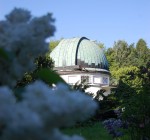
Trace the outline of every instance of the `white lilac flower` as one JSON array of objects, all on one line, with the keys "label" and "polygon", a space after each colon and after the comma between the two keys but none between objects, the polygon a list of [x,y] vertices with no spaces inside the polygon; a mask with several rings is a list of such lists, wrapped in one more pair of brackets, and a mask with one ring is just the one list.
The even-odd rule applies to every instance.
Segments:
[{"label": "white lilac flower", "polygon": [[66,85],[59,84],[55,90],[53,90],[44,83],[40,81],[36,81],[36,82],[32,84],[27,86],[23,95],[23,100],[17,103],[14,96],[13,96],[12,92],[9,88],[5,87],[0,87],[0,100],[5,102],[1,102],[0,111],[0,132],[2,132],[2,135],[0,135],[0,139],[3,140],[13,139],[18,140],[22,139],[23,140],[27,140],[34,139],[39,140],[43,139],[47,140],[51,139],[56,140],[83,140],[83,138],[76,136],[69,137],[60,133],[56,128],[63,126],[67,126],[72,124],[78,121],[83,120],[93,113],[96,108],[96,105],[91,98],[80,93],[71,91]]},{"label": "white lilac flower", "polygon": [[13,110],[15,110],[15,106],[16,100],[12,93],[12,92],[9,88],[5,86],[6,87],[2,86],[4,87],[0,87],[0,131],[1,129],[2,128],[8,124],[11,123],[12,118],[11,115]]},{"label": "white lilac flower", "polygon": [[12,57],[8,61],[4,58],[0,56],[0,61],[1,65],[0,69],[0,73],[4,73],[0,75],[0,81],[1,85],[5,85],[14,86],[17,80],[21,78],[25,72],[33,70],[34,63],[34,59],[40,55],[45,54],[48,50],[48,46],[45,41],[47,37],[49,37],[54,34],[55,28],[53,24],[54,20],[51,14],[48,14],[44,16],[37,18],[32,18],[31,20],[31,16],[27,10],[19,9],[15,8],[10,14],[6,16],[6,20],[4,21],[0,21],[0,48],[4,49],[4,51],[9,51],[8,57]]},{"label": "white lilac flower", "polygon": [[14,95],[13,94],[12,90],[6,86],[2,86],[1,88],[0,86],[0,106],[2,106],[4,104],[14,104],[16,101],[16,99]]},{"label": "white lilac flower", "polygon": [[1,129],[2,133],[0,136],[0,139],[3,140],[15,139],[16,140],[28,140],[33,139],[40,140],[42,140],[37,138],[42,138],[46,137],[41,133],[41,131],[43,128],[43,124],[41,120],[37,114],[29,109],[28,107],[20,103],[15,103],[17,104],[9,105],[10,106],[6,105],[6,104],[0,107],[0,120],[2,127]]},{"label": "white lilac flower", "polygon": [[17,102],[15,97],[13,94],[12,90],[5,86],[1,87],[0,88],[0,131],[2,134],[0,135],[0,139],[8,140],[9,139],[13,139],[15,137],[14,139],[16,140],[22,139],[25,135],[33,135],[33,131],[35,135],[37,132],[39,135],[39,130],[43,129],[43,124],[40,118],[37,113],[36,113],[31,110],[21,102]]},{"label": "white lilac flower", "polygon": [[26,87],[26,90],[23,97],[24,98],[23,103],[25,104],[34,111],[38,113],[44,121],[48,128],[58,127],[71,125],[75,123],[77,121],[81,121],[86,119],[91,115],[93,114],[97,106],[95,102],[90,97],[77,92],[70,91],[68,87],[64,85],[58,85],[56,90],[53,90],[49,88],[46,84],[40,81],[36,81],[36,82]]}]

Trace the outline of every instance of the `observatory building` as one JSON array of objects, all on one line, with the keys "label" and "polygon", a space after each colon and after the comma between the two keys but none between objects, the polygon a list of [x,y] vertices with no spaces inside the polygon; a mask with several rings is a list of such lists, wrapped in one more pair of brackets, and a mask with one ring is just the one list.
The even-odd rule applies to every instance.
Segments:
[{"label": "observatory building", "polygon": [[54,68],[60,75],[68,84],[73,85],[77,83],[78,82],[86,81],[86,82],[89,86],[89,87],[86,91],[86,92],[90,92],[94,94],[99,90],[101,89],[105,89],[106,91],[104,94],[106,95],[110,93],[109,82],[110,74],[109,69],[108,62],[104,53],[102,49],[93,41],[92,41],[85,37],[80,37],[82,38],[77,38],[65,39],[61,40],[59,44],[54,49],[50,54],[50,57],[54,60],[55,68]]}]

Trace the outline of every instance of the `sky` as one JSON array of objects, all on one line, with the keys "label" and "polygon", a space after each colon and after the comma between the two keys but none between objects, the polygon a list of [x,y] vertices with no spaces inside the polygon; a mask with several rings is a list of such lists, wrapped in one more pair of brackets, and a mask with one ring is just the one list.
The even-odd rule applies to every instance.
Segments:
[{"label": "sky", "polygon": [[33,16],[40,16],[44,15],[48,13],[53,13],[53,17],[55,20],[56,31],[53,37],[50,38],[50,40],[58,40],[62,38],[66,38],[81,37],[83,36],[101,43],[103,43],[106,48],[113,47],[114,42],[120,40],[124,40],[129,44],[136,43],[140,38],[144,39],[149,47],[150,49],[150,0],[0,0],[0,20],[4,20],[5,15],[9,14],[15,7],[19,8],[23,8],[29,10]]}]

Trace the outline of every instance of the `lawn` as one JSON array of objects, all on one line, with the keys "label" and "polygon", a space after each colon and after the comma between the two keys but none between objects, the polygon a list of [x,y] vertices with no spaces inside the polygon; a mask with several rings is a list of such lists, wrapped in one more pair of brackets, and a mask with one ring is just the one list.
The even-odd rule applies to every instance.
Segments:
[{"label": "lawn", "polygon": [[100,122],[97,122],[91,125],[86,125],[82,126],[78,127],[80,126],[75,127],[62,129],[63,133],[67,134],[68,135],[72,135],[76,134],[81,136],[85,138],[87,140],[113,140],[113,139],[104,128]]}]

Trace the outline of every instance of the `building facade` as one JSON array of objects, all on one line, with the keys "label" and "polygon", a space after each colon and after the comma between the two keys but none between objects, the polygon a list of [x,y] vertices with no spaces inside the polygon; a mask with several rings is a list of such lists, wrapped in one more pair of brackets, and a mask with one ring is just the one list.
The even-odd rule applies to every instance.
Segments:
[{"label": "building facade", "polygon": [[93,93],[94,96],[99,89],[105,89],[106,91],[104,94],[106,95],[110,93],[109,83],[110,75],[109,69],[108,62],[104,53],[102,49],[93,41],[92,41],[85,37],[80,37],[82,38],[77,38],[65,39],[61,40],[59,44],[54,49],[50,54],[50,57],[54,60],[55,64],[55,68],[54,68],[60,75],[68,84],[73,85],[77,83],[78,82],[82,82],[82,81],[86,82],[89,86],[89,88],[85,91],[88,92]]}]

